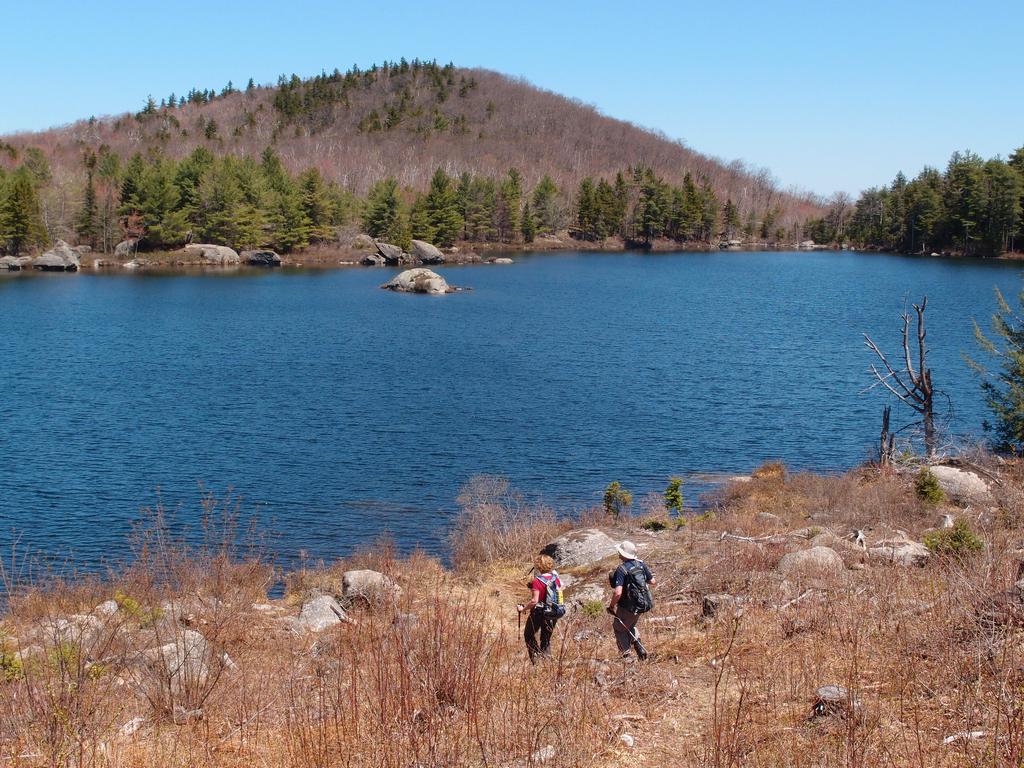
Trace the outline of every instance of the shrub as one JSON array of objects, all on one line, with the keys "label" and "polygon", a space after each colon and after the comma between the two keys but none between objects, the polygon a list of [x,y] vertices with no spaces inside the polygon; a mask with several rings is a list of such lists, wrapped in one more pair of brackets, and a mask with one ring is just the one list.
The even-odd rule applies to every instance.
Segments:
[{"label": "shrub", "polygon": [[20,678],[24,673],[22,662],[18,656],[4,643],[0,643],[0,683],[10,682]]},{"label": "shrub", "polygon": [[918,496],[920,498],[928,504],[933,505],[939,504],[945,499],[945,495],[936,477],[927,468],[923,468],[918,475],[915,484],[915,489]]},{"label": "shrub", "polygon": [[780,461],[771,461],[763,464],[752,472],[752,477],[757,480],[784,481],[786,477],[786,467],[784,463]]},{"label": "shrub", "polygon": [[605,606],[602,600],[588,600],[582,606],[582,611],[587,617],[596,618],[600,616],[605,610]]},{"label": "shrub", "polygon": [[667,509],[677,515],[681,515],[683,511],[683,498],[681,490],[683,481],[680,477],[672,477],[664,493],[664,502]]},{"label": "shrub", "polygon": [[667,530],[669,527],[669,521],[662,518],[651,518],[642,522],[640,527],[645,530],[655,532]]},{"label": "shrub", "polygon": [[603,506],[607,515],[618,518],[618,517],[628,515],[629,509],[632,504],[633,497],[631,492],[622,487],[620,481],[613,481],[606,487],[603,498]]},{"label": "shrub", "polygon": [[984,549],[984,541],[973,532],[966,520],[962,519],[957,519],[952,528],[930,531],[924,535],[923,542],[928,549],[935,554],[962,557],[977,553]]},{"label": "shrub", "polygon": [[462,488],[458,500],[461,510],[454,524],[450,538],[454,562],[459,566],[476,565],[502,560],[521,560],[524,556],[537,551],[559,533],[563,527],[558,523],[552,510],[545,507],[527,504],[519,493],[512,489],[505,478],[481,475],[472,477]]}]

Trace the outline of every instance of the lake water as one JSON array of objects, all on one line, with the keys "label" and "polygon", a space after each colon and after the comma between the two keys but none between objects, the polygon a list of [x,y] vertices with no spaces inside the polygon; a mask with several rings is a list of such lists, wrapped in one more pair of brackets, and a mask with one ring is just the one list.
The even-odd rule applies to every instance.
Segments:
[{"label": "lake water", "polygon": [[[395,271],[363,269],[156,275],[139,274],[11,275],[0,277],[0,554],[13,544],[90,567],[125,554],[128,534],[141,509],[162,500],[186,529],[200,519],[200,486],[222,496],[231,487],[241,498],[242,516],[254,515],[275,535],[274,548],[282,558],[343,556],[388,530],[404,550],[417,545],[441,552],[460,484],[476,473],[503,474],[528,495],[569,511],[597,503],[608,481],[618,478],[639,497],[678,474],[688,478],[689,503],[707,483],[706,473],[741,473],[776,457],[797,468],[842,469],[863,461],[876,440],[885,393],[870,386],[864,330],[896,354],[905,300],[928,294],[929,339],[935,384],[950,396],[943,412],[952,434],[979,437],[985,414],[977,383],[960,356],[973,350],[971,318],[986,322],[994,308],[993,286],[1013,295],[1022,288],[1022,264],[850,253],[727,252],[663,254],[563,254],[516,257],[516,265],[456,267],[441,270],[452,284],[473,286],[474,291],[440,297],[400,295],[378,289]],[[896,425],[912,419],[906,407],[895,407]]]}]

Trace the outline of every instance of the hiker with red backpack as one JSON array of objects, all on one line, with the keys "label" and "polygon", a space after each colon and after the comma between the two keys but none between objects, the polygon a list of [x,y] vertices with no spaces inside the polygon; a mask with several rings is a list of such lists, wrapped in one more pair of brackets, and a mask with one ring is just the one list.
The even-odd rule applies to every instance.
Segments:
[{"label": "hiker with red backpack", "polygon": [[636,628],[639,617],[654,607],[649,587],[655,586],[655,578],[648,566],[638,558],[636,545],[629,541],[624,541],[616,547],[621,563],[609,578],[614,592],[607,610],[613,617],[613,628],[619,653],[624,659],[629,657],[631,649],[635,649],[638,659],[644,660],[649,656],[641,642]]},{"label": "hiker with red backpack", "polygon": [[[533,593],[529,602],[516,606],[520,614],[526,613],[528,617],[524,633],[524,638],[531,662],[535,662],[538,655],[545,657],[550,656],[550,642],[557,620],[565,614],[564,598],[561,581],[554,567],[554,560],[548,555],[539,555],[534,562],[536,574],[528,586]],[[537,641],[538,631],[540,635],[539,645]]]}]

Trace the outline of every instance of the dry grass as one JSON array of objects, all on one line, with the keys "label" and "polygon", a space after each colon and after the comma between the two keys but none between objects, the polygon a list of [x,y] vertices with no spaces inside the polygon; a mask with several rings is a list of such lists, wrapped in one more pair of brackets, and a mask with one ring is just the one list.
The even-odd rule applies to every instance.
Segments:
[{"label": "dry grass", "polygon": [[[651,532],[630,521],[589,520],[614,536],[635,539],[658,577],[655,611],[641,622],[644,637],[656,660],[643,666],[615,661],[608,617],[577,612],[558,623],[552,661],[534,668],[527,662],[511,605],[523,596],[521,564],[563,526],[546,511],[530,507],[500,482],[479,479],[464,493],[460,562],[476,574],[472,581],[420,553],[403,559],[384,543],[342,562],[289,575],[290,599],[266,600],[273,574],[251,550],[237,550],[226,535],[195,551],[173,541],[158,524],[139,538],[139,565],[102,582],[58,583],[14,590],[2,630],[8,638],[0,662],[0,762],[18,766],[529,766],[552,754],[546,765],[839,766],[1022,766],[1024,759],[1024,606],[1014,589],[1024,555],[1018,502],[1024,489],[1020,465],[985,466],[998,480],[991,503],[966,509],[927,507],[913,492],[913,476],[867,470],[825,477],[774,470],[726,488],[713,503],[715,514],[676,530]],[[986,543],[983,553],[968,559],[932,558],[925,567],[902,567],[850,552],[840,543],[851,527],[868,531],[868,545],[902,530],[916,540],[945,513],[965,517]],[[351,619],[315,635],[292,632],[293,604],[316,593],[338,594],[345,568],[379,569],[403,588],[385,600],[350,607]],[[790,582],[776,571],[781,556],[830,534],[849,568],[808,583]],[[188,640],[192,631],[206,638],[205,669],[176,677],[145,661],[147,650]],[[828,716],[811,716],[817,687],[828,684],[844,686],[858,705]],[[120,611],[92,622],[61,622],[119,592]],[[578,583],[606,586],[605,562],[574,571]],[[714,612],[703,609],[703,597],[724,594]],[[120,732],[136,716],[141,724],[131,736]]]}]

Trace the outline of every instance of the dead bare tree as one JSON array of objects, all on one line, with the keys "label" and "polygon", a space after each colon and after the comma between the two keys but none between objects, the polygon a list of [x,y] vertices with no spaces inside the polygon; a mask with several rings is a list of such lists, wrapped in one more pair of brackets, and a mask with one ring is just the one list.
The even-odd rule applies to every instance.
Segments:
[{"label": "dead bare tree", "polygon": [[935,456],[937,439],[935,425],[932,377],[927,362],[925,315],[927,297],[919,304],[913,304],[917,319],[917,369],[914,365],[910,337],[911,314],[906,310],[903,314],[902,346],[904,359],[902,371],[897,371],[890,363],[885,355],[865,332],[864,337],[866,346],[876,354],[884,367],[884,373],[873,363],[870,368],[877,380],[899,399],[921,415],[923,423],[925,451],[928,458]]}]

